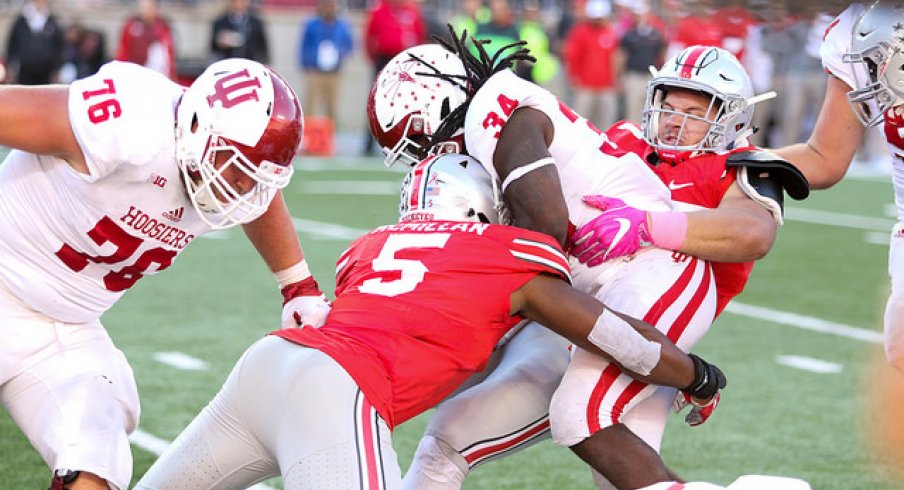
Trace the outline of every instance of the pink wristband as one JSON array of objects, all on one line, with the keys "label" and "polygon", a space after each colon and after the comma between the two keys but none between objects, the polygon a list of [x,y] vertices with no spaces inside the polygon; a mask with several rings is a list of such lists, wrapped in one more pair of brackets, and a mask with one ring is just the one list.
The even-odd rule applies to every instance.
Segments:
[{"label": "pink wristband", "polygon": [[650,238],[653,244],[661,248],[672,250],[679,250],[684,243],[686,238],[688,218],[686,214],[682,212],[650,212]]}]

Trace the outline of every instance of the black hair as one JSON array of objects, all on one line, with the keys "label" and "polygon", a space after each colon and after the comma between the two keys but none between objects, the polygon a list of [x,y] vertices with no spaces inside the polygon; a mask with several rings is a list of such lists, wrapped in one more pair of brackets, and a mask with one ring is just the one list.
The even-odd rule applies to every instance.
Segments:
[{"label": "black hair", "polygon": [[[433,39],[443,47],[457,56],[464,65],[465,75],[442,74],[434,67],[416,57],[425,66],[433,70],[433,73],[416,73],[420,75],[434,77],[459,86],[463,89],[466,95],[465,102],[447,114],[443,114],[443,120],[430,139],[424,150],[429,149],[436,144],[450,139],[464,124],[464,120],[471,100],[476,93],[491,76],[505,69],[511,69],[515,62],[521,61],[536,62],[536,58],[530,55],[530,51],[525,47],[526,41],[519,41],[503,46],[491,57],[484,46],[491,42],[485,38],[479,40],[469,36],[465,29],[459,36],[451,25],[447,25],[450,36],[450,40],[434,35]],[[469,48],[469,44],[473,44],[477,54],[472,53]]]}]

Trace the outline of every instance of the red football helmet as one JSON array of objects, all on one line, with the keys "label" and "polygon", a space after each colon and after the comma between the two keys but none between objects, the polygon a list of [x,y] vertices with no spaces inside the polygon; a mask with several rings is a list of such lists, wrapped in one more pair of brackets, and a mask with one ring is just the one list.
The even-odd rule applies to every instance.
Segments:
[{"label": "red football helmet", "polygon": [[[247,59],[228,59],[211,64],[184,93],[177,109],[176,120],[176,157],[182,171],[190,200],[204,221],[217,230],[253,221],[267,210],[277,191],[289,183],[293,170],[292,163],[302,139],[303,113],[296,95],[287,83],[268,67]],[[223,171],[233,165],[253,179],[255,186],[243,195],[223,177]],[[230,157],[221,165],[216,165],[217,152],[230,152]]]},{"label": "red football helmet", "polygon": [[[382,69],[373,85],[368,98],[367,109],[371,133],[387,155],[384,162],[388,167],[400,160],[413,166],[429,153],[424,147],[446,117],[455,109],[466,101],[465,67],[458,56],[438,44],[426,44],[410,48],[397,55]],[[439,143],[429,150],[432,154],[462,151],[464,130],[460,129],[448,141]],[[445,75],[441,79],[434,75]]]}]

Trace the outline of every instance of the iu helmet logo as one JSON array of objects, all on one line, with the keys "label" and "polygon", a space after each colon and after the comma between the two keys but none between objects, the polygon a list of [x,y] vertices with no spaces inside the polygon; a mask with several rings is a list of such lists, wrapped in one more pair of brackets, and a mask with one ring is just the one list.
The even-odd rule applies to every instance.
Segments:
[{"label": "iu helmet logo", "polygon": [[255,101],[259,100],[258,92],[254,88],[261,88],[261,83],[259,79],[251,76],[247,68],[243,70],[229,74],[218,79],[214,85],[214,94],[207,96],[207,101],[210,107],[213,107],[215,102],[219,100],[223,108],[228,109],[243,102],[251,100]]}]

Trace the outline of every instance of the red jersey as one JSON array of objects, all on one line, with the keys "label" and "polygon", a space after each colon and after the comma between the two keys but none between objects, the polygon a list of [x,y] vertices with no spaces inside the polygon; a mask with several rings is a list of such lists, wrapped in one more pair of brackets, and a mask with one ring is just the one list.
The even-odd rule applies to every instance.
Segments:
[{"label": "red jersey", "polygon": [[338,260],[336,298],[326,323],[323,327],[280,330],[273,333],[288,340],[323,351],[344,367],[391,428],[429,409],[451,393],[472,374],[482,370],[498,341],[523,318],[509,315],[510,295],[538,274],[547,273],[569,279],[567,260],[555,240],[546,235],[514,227],[479,223],[435,222],[404,222],[381,227],[354,241]]},{"label": "red jersey", "polygon": [[[615,124],[605,132],[607,136],[616,148],[615,152],[630,152],[639,155],[670,190],[673,201],[692,205],[685,208],[714,208],[718,207],[726,191],[736,180],[737,168],[727,168],[726,161],[728,154],[737,151],[749,150],[749,147],[740,148],[724,154],[705,153],[677,164],[659,163],[654,153],[655,149],[643,139],[641,129],[633,122],[623,121]],[[731,299],[742,292],[753,268],[753,261],[740,263],[711,262],[716,283],[718,299],[716,315],[720,314]],[[602,150],[606,151],[610,146],[606,145]]]}]

